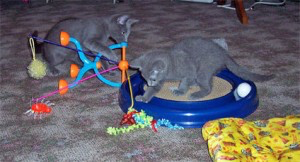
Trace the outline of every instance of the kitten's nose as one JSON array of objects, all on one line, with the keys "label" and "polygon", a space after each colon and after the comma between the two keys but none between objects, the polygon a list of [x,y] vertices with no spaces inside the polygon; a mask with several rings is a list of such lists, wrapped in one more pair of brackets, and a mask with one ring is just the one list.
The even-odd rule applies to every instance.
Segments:
[{"label": "kitten's nose", "polygon": [[150,81],[153,86],[155,85],[156,81],[156,79],[154,78],[150,78]]},{"label": "kitten's nose", "polygon": [[147,82],[148,86],[153,86],[153,84],[152,80],[148,80]]},{"label": "kitten's nose", "polygon": [[128,36],[130,35],[125,35],[125,39],[124,39],[126,43],[128,40]]},{"label": "kitten's nose", "polygon": [[148,86],[155,86],[156,84],[156,79],[150,78],[149,77]]}]

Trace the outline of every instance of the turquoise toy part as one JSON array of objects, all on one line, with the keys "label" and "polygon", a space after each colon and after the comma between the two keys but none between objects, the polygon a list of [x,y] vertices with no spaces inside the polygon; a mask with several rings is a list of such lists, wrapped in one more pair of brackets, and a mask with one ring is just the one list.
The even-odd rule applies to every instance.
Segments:
[{"label": "turquoise toy part", "polygon": [[109,48],[111,49],[115,49],[125,47],[127,48],[128,45],[127,42],[120,42],[122,43],[110,45]]},{"label": "turquoise toy part", "polygon": [[[71,41],[75,45],[78,50],[77,51],[80,59],[83,63],[83,65],[78,74],[78,75],[75,80],[72,84],[70,84],[69,88],[71,88],[75,87],[82,78],[87,71],[92,69],[95,73],[96,74],[98,79],[102,81],[104,83],[110,86],[119,88],[120,86],[121,88],[121,83],[119,82],[115,82],[108,80],[102,76],[99,72],[97,68],[97,63],[100,59],[102,57],[102,53],[98,53],[94,60],[94,61],[89,60],[85,55],[79,42],[75,38],[71,37],[70,38],[70,43]],[[122,43],[110,45],[109,48],[112,49],[121,48],[125,46],[126,47],[127,47],[127,43],[125,42],[120,42]]]}]

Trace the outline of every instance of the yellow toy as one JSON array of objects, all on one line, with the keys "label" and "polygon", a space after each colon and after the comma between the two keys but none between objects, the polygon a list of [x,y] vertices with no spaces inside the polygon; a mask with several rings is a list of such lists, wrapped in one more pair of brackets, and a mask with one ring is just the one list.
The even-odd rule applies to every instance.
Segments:
[{"label": "yellow toy", "polygon": [[27,67],[29,75],[33,78],[36,79],[42,79],[46,74],[46,67],[45,63],[35,58],[35,53],[34,42],[33,38],[29,38],[29,40],[33,56],[33,59],[29,66]]}]

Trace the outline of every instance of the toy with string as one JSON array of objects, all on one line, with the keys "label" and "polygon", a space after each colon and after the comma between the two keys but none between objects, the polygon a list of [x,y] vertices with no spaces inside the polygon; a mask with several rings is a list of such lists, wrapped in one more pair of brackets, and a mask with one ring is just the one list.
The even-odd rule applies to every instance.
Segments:
[{"label": "toy with string", "polygon": [[[37,37],[31,35],[30,37],[39,41],[46,43],[48,43],[66,48],[72,50],[77,51],[80,58],[83,63],[83,65],[80,70],[77,65],[73,64],[71,65],[70,72],[71,77],[74,78],[76,77],[75,81],[69,85],[65,80],[60,80],[58,84],[58,89],[38,98],[33,98],[32,101],[34,104],[30,107],[32,108],[25,113],[30,113],[36,115],[48,114],[52,111],[50,106],[42,102],[40,104],[39,101],[42,101],[48,97],[52,96],[58,93],[62,95],[66,93],[69,88],[73,88],[80,83],[92,78],[97,77],[101,81],[106,84],[113,87],[120,87],[122,82],[113,82],[109,80],[102,76],[104,73],[118,69],[122,70],[122,74],[121,81],[123,82],[126,80],[125,73],[129,66],[126,57],[126,51],[127,43],[125,42],[120,43],[109,46],[110,49],[122,48],[122,60],[118,63],[114,61],[108,59],[104,57],[99,52],[97,55],[83,51],[79,42],[74,38],[70,37],[68,33],[64,32],[61,32],[60,37],[60,44],[47,40]],[[100,72],[97,70],[101,68],[100,58],[101,59],[118,65]],[[96,73],[84,78],[83,77],[88,70],[92,70]],[[85,55],[85,54],[96,57],[93,61],[89,60]],[[77,49],[72,48],[67,46],[70,42],[74,43]]]},{"label": "toy with string", "polygon": [[[62,46],[66,46],[71,42],[76,46],[80,60],[84,63],[81,69],[79,69],[78,65],[74,64],[71,64],[70,71],[70,75],[72,78],[76,78],[74,82],[68,86],[68,84],[66,80],[60,80],[59,83],[60,94],[62,95],[66,93],[68,90],[68,88],[72,88],[75,87],[82,78],[85,73],[90,70],[93,70],[98,78],[100,80],[106,84],[111,86],[114,87],[120,87],[122,83],[118,82],[113,82],[105,78],[99,73],[98,69],[101,68],[100,58],[102,57],[101,53],[98,53],[93,61],[89,60],[85,55],[82,50],[80,43],[74,38],[70,37],[68,33],[66,32],[61,32],[60,37],[60,41]],[[125,74],[125,70],[127,70],[129,65],[125,55],[126,51],[125,50],[127,46],[127,42],[121,42],[123,43],[115,44],[108,47],[111,49],[122,48],[122,59],[117,66],[112,69],[120,69],[122,72],[122,82],[124,82],[126,78]],[[63,90],[61,88],[68,87]]]},{"label": "toy with string", "polygon": [[[59,44],[33,36],[31,37],[38,40],[55,45],[70,49],[78,52],[79,57],[83,63],[83,66],[79,69],[78,65],[72,64],[70,68],[70,74],[72,78],[76,78],[74,82],[69,85],[65,80],[60,80],[58,84],[58,90],[49,93],[45,95],[38,98],[32,99],[33,104],[30,110],[29,109],[26,113],[34,114],[34,117],[38,116],[40,117],[45,114],[48,114],[52,111],[50,107],[47,103],[43,103],[44,99],[58,93],[62,95],[66,93],[69,88],[73,88],[80,83],[96,76],[100,80],[104,83],[113,87],[120,87],[121,85],[126,79],[127,74],[129,84],[129,88],[131,93],[131,106],[127,114],[125,114],[120,124],[128,124],[128,127],[118,128],[114,128],[112,127],[108,128],[107,133],[115,135],[131,131],[140,128],[150,127],[156,132],[158,126],[166,126],[172,129],[184,129],[181,127],[176,125],[172,125],[169,121],[164,119],[154,120],[153,117],[147,115],[144,111],[138,112],[133,108],[134,103],[131,85],[129,76],[127,71],[129,67],[128,61],[126,59],[126,51],[127,43],[125,42],[120,43],[109,46],[110,49],[122,48],[122,52],[121,61],[117,64],[119,65],[100,72],[97,70],[101,68],[101,64],[99,61],[101,58],[107,61],[115,63],[114,61],[109,60],[101,55],[101,52],[96,55],[92,53],[88,53],[83,51],[79,42],[74,38],[70,37],[68,33],[64,32],[61,32],[60,37],[60,44]],[[119,69],[122,71],[121,76],[121,81],[122,83],[109,81],[100,74]],[[96,74],[83,78],[84,74],[89,70],[93,70]],[[95,56],[95,60],[91,61],[84,55],[87,54],[91,56]],[[71,42],[76,45],[76,49],[67,46]],[[39,101],[42,101],[40,104]]]},{"label": "toy with string", "polygon": [[40,60],[38,59],[36,59],[35,52],[34,42],[33,38],[29,38],[29,41],[32,53],[33,59],[32,61],[27,68],[28,70],[29,75],[33,78],[36,79],[42,79],[46,74],[46,64]]},{"label": "toy with string", "polygon": [[124,114],[122,119],[120,123],[120,125],[129,125],[126,127],[119,127],[121,128],[113,127],[108,127],[106,132],[111,135],[116,135],[130,132],[139,128],[143,128],[150,127],[155,132],[157,132],[157,128],[161,126],[164,126],[170,129],[175,130],[184,129],[183,127],[176,125],[178,124],[173,125],[169,120],[165,119],[160,119],[156,120],[151,116],[148,115],[142,110],[139,112],[133,108],[134,104],[133,94],[132,89],[130,78],[126,69],[125,74],[127,75],[131,101],[131,105],[128,109],[128,113]]}]

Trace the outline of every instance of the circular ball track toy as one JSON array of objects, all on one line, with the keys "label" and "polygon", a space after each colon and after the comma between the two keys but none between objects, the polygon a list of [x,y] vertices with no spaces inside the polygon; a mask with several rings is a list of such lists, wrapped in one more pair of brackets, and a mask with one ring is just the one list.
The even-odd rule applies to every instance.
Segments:
[{"label": "circular ball track toy", "polygon": [[[256,86],[253,82],[244,80],[227,70],[222,70],[217,76],[225,80],[231,84],[232,88],[230,92],[224,96],[202,101],[181,101],[173,100],[157,97],[153,97],[150,102],[146,103],[137,101],[134,101],[135,106],[134,106],[137,111],[144,110],[147,114],[155,119],[168,119],[172,124],[176,124],[185,128],[200,128],[208,121],[220,118],[229,117],[235,117],[242,118],[247,116],[254,112],[258,106],[259,101],[258,99]],[[119,105],[126,114],[130,105],[131,96],[128,81],[124,82],[119,91]],[[146,83],[139,72],[130,77],[132,88],[133,98],[138,95],[142,95],[145,93],[144,86]]]}]

